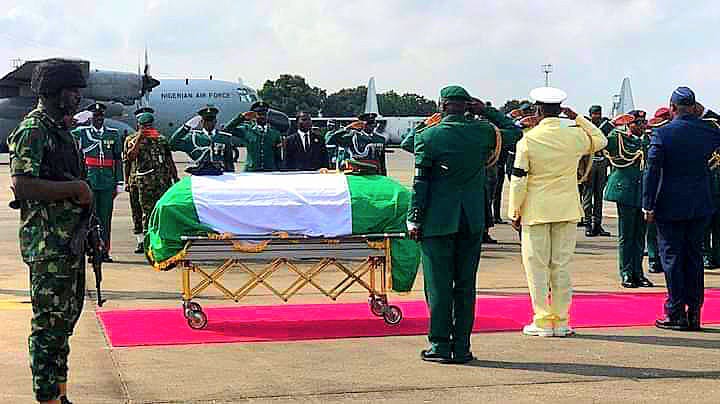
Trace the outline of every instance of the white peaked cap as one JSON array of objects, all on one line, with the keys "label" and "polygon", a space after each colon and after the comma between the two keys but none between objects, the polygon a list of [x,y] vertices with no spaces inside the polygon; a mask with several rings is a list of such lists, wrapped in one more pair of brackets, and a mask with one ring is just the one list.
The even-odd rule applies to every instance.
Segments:
[{"label": "white peaked cap", "polygon": [[82,111],[76,114],[75,114],[73,118],[79,123],[83,123],[87,121],[91,118],[93,117],[93,113],[90,111]]},{"label": "white peaked cap", "polygon": [[550,87],[540,87],[532,90],[529,95],[531,101],[536,102],[550,104],[559,104],[567,99],[567,94],[562,90],[556,88]]}]

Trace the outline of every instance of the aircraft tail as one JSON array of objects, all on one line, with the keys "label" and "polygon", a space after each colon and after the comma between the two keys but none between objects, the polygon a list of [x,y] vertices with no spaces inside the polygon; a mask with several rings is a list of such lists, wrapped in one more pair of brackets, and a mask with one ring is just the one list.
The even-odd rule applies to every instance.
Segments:
[{"label": "aircraft tail", "polygon": [[367,91],[365,107],[364,112],[367,113],[374,113],[380,116],[379,112],[377,96],[374,77],[371,77],[368,84]]},{"label": "aircraft tail", "polygon": [[613,116],[629,112],[635,109],[632,91],[629,77],[625,77],[622,82],[620,91],[619,96],[613,106]]}]

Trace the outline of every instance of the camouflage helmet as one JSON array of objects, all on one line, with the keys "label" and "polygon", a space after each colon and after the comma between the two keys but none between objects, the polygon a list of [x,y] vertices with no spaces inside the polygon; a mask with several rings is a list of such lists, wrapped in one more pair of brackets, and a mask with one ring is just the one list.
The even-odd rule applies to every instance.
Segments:
[{"label": "camouflage helmet", "polygon": [[55,94],[66,88],[85,88],[87,85],[80,66],[76,63],[61,59],[51,59],[38,65],[33,72],[31,80],[31,88],[36,94],[43,95]]}]

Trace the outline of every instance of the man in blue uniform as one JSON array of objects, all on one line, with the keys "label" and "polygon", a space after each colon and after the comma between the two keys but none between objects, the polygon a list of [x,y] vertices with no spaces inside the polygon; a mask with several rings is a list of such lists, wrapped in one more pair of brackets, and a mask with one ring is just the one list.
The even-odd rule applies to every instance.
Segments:
[{"label": "man in blue uniform", "polygon": [[644,177],[643,198],[643,209],[647,222],[657,222],[658,244],[667,284],[668,294],[665,304],[665,318],[655,321],[658,328],[681,330],[701,330],[700,315],[704,294],[702,247],[705,229],[714,209],[710,187],[710,178],[707,163],[713,151],[720,146],[720,130],[710,127],[696,116],[695,94],[688,87],[679,87],[672,94],[669,105],[674,120],[658,130],[652,138],[648,154],[648,166]]}]

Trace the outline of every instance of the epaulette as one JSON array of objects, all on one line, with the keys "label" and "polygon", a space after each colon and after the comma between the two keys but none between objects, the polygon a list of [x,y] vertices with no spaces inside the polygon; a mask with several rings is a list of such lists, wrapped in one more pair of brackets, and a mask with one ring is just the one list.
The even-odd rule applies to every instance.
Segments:
[{"label": "epaulette", "polygon": [[718,128],[720,129],[720,121],[716,118],[703,118],[702,120],[707,122],[711,122],[713,124]]}]

